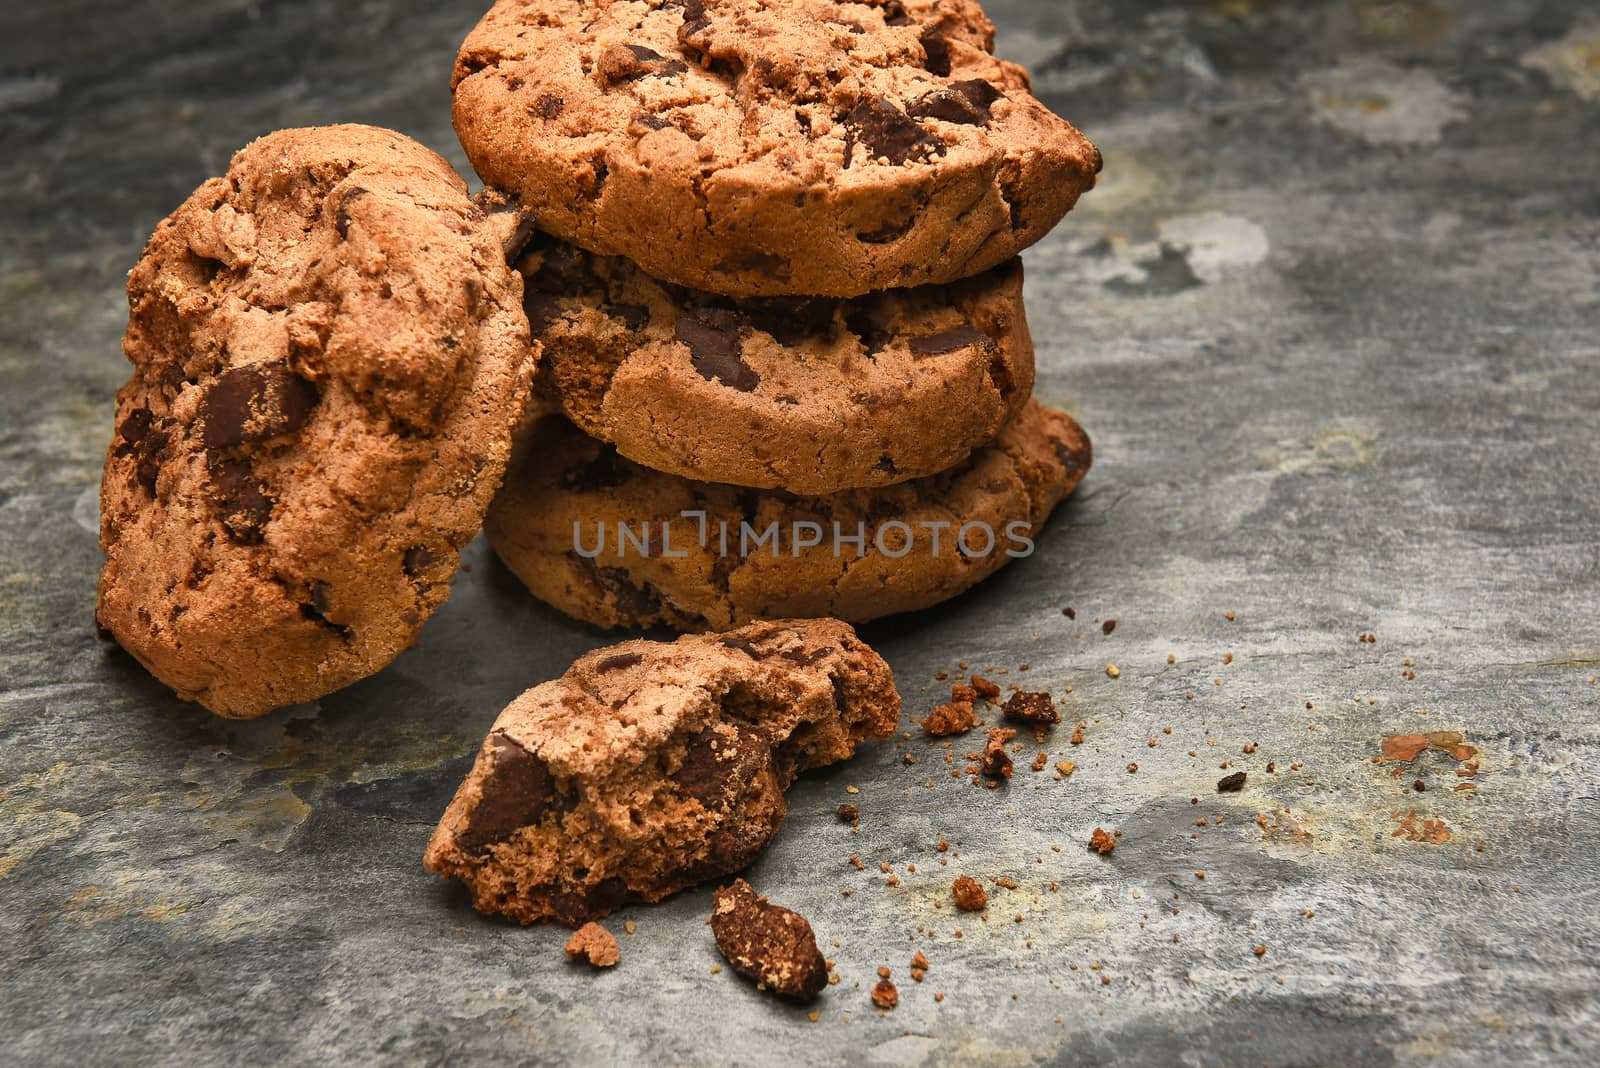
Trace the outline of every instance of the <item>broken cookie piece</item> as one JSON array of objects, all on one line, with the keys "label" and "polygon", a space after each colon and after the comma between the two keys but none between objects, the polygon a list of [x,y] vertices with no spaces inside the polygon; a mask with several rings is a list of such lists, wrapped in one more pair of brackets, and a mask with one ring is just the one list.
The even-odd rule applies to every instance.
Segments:
[{"label": "broken cookie piece", "polygon": [[957,907],[965,911],[980,911],[987,906],[987,893],[981,884],[969,876],[963,875],[957,877],[952,884],[952,893]]},{"label": "broken cookie piece", "polygon": [[1015,736],[1015,731],[1008,728],[992,728],[987,732],[988,738],[981,759],[981,769],[984,775],[994,778],[1010,778],[1013,773],[1013,763],[1005,745]]},{"label": "broken cookie piece", "polygon": [[812,1000],[827,984],[827,965],[807,920],[793,911],[769,904],[765,897],[758,897],[743,878],[716,892],[711,924],[718,949],[734,969],[780,995],[799,1000]]},{"label": "broken cookie piece", "polygon": [[606,968],[614,966],[620,961],[620,949],[613,935],[598,923],[590,922],[580,927],[565,944],[564,950],[567,957],[574,960],[583,959],[596,968]]},{"label": "broken cookie piece", "polygon": [[841,621],[822,619],[756,623],[726,634],[686,636],[673,643],[631,641],[583,656],[563,677],[525,692],[500,715],[429,843],[423,862],[429,871],[467,883],[476,909],[526,922],[554,920],[573,926],[607,915],[628,901],[655,901],[684,888],[737,871],[759,855],[781,826],[786,812],[785,790],[802,772],[849,758],[861,740],[891,736],[900,706],[889,667]]}]

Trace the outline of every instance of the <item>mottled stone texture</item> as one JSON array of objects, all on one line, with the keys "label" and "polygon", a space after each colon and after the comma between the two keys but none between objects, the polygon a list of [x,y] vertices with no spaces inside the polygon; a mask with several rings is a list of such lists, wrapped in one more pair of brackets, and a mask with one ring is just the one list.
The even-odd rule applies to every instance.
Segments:
[{"label": "mottled stone texture", "polygon": [[[822,994],[818,1023],[715,966],[708,889],[617,916],[623,963],[602,975],[567,966],[562,931],[489,922],[419,867],[423,844],[493,717],[508,699],[607,639],[535,606],[481,548],[418,646],[379,676],[314,705],[235,725],[180,703],[92,633],[94,484],[121,380],[122,279],[154,223],[249,138],[275,127],[342,120],[390,124],[461,160],[448,127],[447,74],[473,5],[218,0],[123,4],[7,4],[0,19],[0,925],[0,1047],[11,1062],[402,1060],[490,1057],[568,1062],[1125,1063],[1582,1063],[1600,1038],[1596,1023],[1600,601],[1600,25],[1585,2],[993,2],[1001,52],[1033,66],[1039,91],[1105,150],[1104,183],[1026,260],[1043,399],[1069,408],[1096,439],[1097,467],[1027,560],[947,609],[865,630],[898,671],[909,719],[949,696],[930,676],[965,659],[1001,682],[1055,691],[1066,722],[994,792],[951,778],[940,747],[917,734],[797,786],[786,831],[748,874],[757,891],[807,915],[842,981]],[[1473,792],[1438,750],[1400,771],[1372,763],[1385,733],[1459,729],[1482,753]],[[989,884],[988,921],[952,910],[948,886],[959,871]],[[881,1018],[867,998],[880,963],[895,968],[900,1006]],[[1124,831],[1113,855],[1086,850],[1094,826]],[[901,978],[918,948],[932,964],[922,984]],[[858,832],[834,815],[857,784]],[[1249,771],[1242,793],[1215,792],[1229,770]]]}]

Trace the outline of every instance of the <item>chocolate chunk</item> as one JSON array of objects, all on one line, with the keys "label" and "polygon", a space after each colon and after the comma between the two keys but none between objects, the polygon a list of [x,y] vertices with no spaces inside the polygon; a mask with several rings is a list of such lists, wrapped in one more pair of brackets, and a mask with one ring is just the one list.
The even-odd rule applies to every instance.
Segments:
[{"label": "chocolate chunk", "polygon": [[815,649],[808,652],[803,648],[799,647],[785,650],[779,654],[780,657],[803,667],[812,665],[829,655],[830,650],[826,648]]},{"label": "chocolate chunk", "polygon": [[153,413],[147,408],[139,408],[129,413],[118,426],[117,433],[121,443],[116,446],[115,453],[118,457],[125,457],[136,454],[153,424]]},{"label": "chocolate chunk", "polygon": [[808,922],[798,914],[758,898],[747,882],[741,878],[715,894],[711,926],[718,949],[735,970],[782,996],[800,1000],[812,1000],[827,984],[827,965]]},{"label": "chocolate chunk", "polygon": [[1006,719],[1033,724],[1056,724],[1062,720],[1049,693],[1019,691],[1012,694],[1002,706],[1002,714]]},{"label": "chocolate chunk", "polygon": [[[870,159],[884,158],[892,165],[898,165],[915,158],[923,158],[930,154],[944,154],[945,146],[899,108],[895,103],[884,97],[878,97],[858,103],[843,119],[847,127],[866,146]],[[847,152],[846,167],[851,164],[851,153]]]},{"label": "chocolate chunk", "polygon": [[933,335],[910,339],[909,346],[913,356],[918,359],[946,354],[979,344],[987,350],[993,348],[995,344],[993,339],[969,325],[962,325]]},{"label": "chocolate chunk", "polygon": [[611,654],[595,664],[595,671],[602,673],[618,670],[622,670],[639,664],[643,659],[643,654],[635,652]]},{"label": "chocolate chunk", "polygon": [[212,493],[221,513],[223,525],[236,540],[244,544],[254,544],[260,542],[264,527],[270,519],[274,502],[266,493],[255,476],[249,461],[234,459],[216,461],[212,466]]},{"label": "chocolate chunk", "polygon": [[425,547],[413,547],[406,550],[402,558],[402,564],[405,574],[411,577],[416,577],[432,565],[437,559],[435,555]]},{"label": "chocolate chunk", "polygon": [[753,643],[746,638],[735,636],[727,636],[719,639],[719,644],[729,648],[736,649],[755,659],[760,659],[761,655]]},{"label": "chocolate chunk", "polygon": [[927,27],[919,38],[926,55],[925,68],[932,73],[941,76],[949,76],[952,68],[951,48],[948,41],[936,27]]},{"label": "chocolate chunk", "polygon": [[771,760],[771,748],[753,731],[740,731],[731,727],[725,731],[708,728],[688,740],[682,762],[671,778],[685,794],[712,810],[725,810],[734,804],[750,782]]},{"label": "chocolate chunk", "polygon": [[597,67],[602,81],[609,85],[635,81],[648,75],[671,76],[685,72],[688,66],[679,60],[665,58],[649,47],[638,45],[610,45],[601,54]]},{"label": "chocolate chunk", "polygon": [[534,114],[546,120],[552,120],[558,118],[564,110],[565,102],[563,98],[551,93],[545,93],[539,97],[531,109]]},{"label": "chocolate chunk", "polygon": [[356,200],[371,195],[368,190],[359,187],[350,190],[342,197],[335,215],[335,229],[341,239],[347,239],[351,220],[349,212],[350,207]]},{"label": "chocolate chunk", "polygon": [[557,920],[575,927],[595,917],[609,914],[626,903],[629,893],[627,885],[620,877],[611,876],[594,885],[563,886],[551,893],[551,906]]},{"label": "chocolate chunk", "polygon": [[170,454],[171,431],[163,427],[149,431],[138,444],[135,466],[135,480],[151,494],[155,493],[157,479],[162,466]]},{"label": "chocolate chunk", "polygon": [[1225,776],[1218,781],[1216,788],[1218,792],[1238,792],[1242,790],[1246,782],[1247,772],[1240,771]]},{"label": "chocolate chunk", "polygon": [[295,374],[283,361],[237,367],[222,374],[207,391],[200,408],[204,424],[202,443],[207,450],[216,451],[297,431],[305,424],[319,399],[315,385]]},{"label": "chocolate chunk", "polygon": [[660,130],[672,126],[671,122],[662,116],[645,113],[641,113],[634,116],[634,121],[651,130]]},{"label": "chocolate chunk", "polygon": [[888,0],[888,2],[882,5],[884,21],[887,26],[897,27],[910,25],[913,21],[906,11],[901,0]]},{"label": "chocolate chunk", "polygon": [[968,80],[955,83],[948,87],[926,95],[911,104],[907,111],[913,116],[932,118],[963,125],[987,125],[992,105],[1003,97],[1003,93],[991,84],[981,80]]},{"label": "chocolate chunk", "polygon": [[677,35],[681,43],[689,44],[688,38],[703,31],[710,26],[710,20],[706,15],[705,6],[703,0],[685,0],[682,6],[683,12],[683,22],[678,31]]},{"label": "chocolate chunk", "polygon": [[621,320],[630,331],[638,331],[650,321],[650,311],[647,306],[639,304],[620,303],[609,306],[609,314],[613,317]]},{"label": "chocolate chunk", "polygon": [[573,553],[576,566],[600,592],[608,594],[615,600],[619,613],[641,618],[650,618],[661,610],[661,598],[649,583],[637,586],[625,568],[599,566],[591,559]]},{"label": "chocolate chunk", "polygon": [[681,61],[664,57],[648,47],[635,45],[627,46],[644,69],[642,73],[658,76],[673,76],[687,71],[687,65]]},{"label": "chocolate chunk", "polygon": [[520,827],[538,824],[556,805],[556,792],[554,780],[545,761],[504,735],[496,733],[491,737],[492,769],[483,781],[481,797],[459,839],[464,848],[477,852],[492,844],[509,839]]},{"label": "chocolate chunk", "polygon": [[744,392],[753,391],[759,384],[760,376],[740,358],[738,332],[734,330],[715,327],[695,318],[682,317],[676,323],[675,332],[677,339],[689,347],[691,354],[691,364],[702,377],[709,381],[719,380],[725,386]]}]

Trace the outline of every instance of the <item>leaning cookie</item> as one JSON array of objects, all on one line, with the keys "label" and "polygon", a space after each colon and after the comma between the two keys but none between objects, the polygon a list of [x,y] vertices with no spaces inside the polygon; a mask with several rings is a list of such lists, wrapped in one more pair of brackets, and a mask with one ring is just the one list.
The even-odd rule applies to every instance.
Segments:
[{"label": "leaning cookie", "polygon": [[422,623],[445,600],[461,546],[473,537],[503,474],[536,359],[521,306],[521,278],[506,264],[517,216],[476,206],[446,161],[400,134],[360,125],[282,131],[252,143],[157,227],[129,280],[130,320],[123,347],[135,374],[121,391],[101,489],[101,544],[108,556],[100,579],[97,620],[121,645],[181,696],[228,717],[254,717],[282,705],[312,699],[375,672],[411,643]]},{"label": "leaning cookie", "polygon": [[784,792],[800,773],[849,758],[861,740],[892,736],[900,705],[889,666],[838,620],[761,622],[728,634],[687,636],[673,643],[631,641],[583,656],[563,677],[525,692],[501,713],[429,842],[423,861],[427,870],[465,882],[478,910],[528,922],[554,920],[573,926],[605,916],[629,901],[657,901],[673,892],[743,869],[777,834],[787,812]]},{"label": "leaning cookie", "polygon": [[488,184],[518,194],[547,230],[594,252],[627,256],[656,278],[727,295],[859,295],[882,289],[952,281],[1003,263],[1047,233],[1095,181],[1101,157],[1090,141],[1033,97],[1025,70],[992,55],[994,28],[975,0],[788,0],[780,5],[758,0],[500,0],[469,35],[458,56],[453,81],[455,127],[471,162]]},{"label": "leaning cookie", "polygon": [[1087,472],[1091,461],[1090,440],[1069,416],[1030,402],[998,438],[952,471],[890,487],[808,498],[687,480],[634,465],[557,417],[539,420],[518,442],[516,458],[484,526],[498,555],[536,596],[574,616],[605,627],[667,626],[688,631],[718,629],[754,618],[835,616],[855,623],[926,607],[968,590],[1017,556],[1026,555],[1042,522]]},{"label": "leaning cookie", "polygon": [[545,352],[535,391],[554,402],[587,434],[615,444],[620,454],[654,469],[691,478],[814,495],[901,482],[945,470],[994,437],[1031,393],[1034,376],[1033,349],[1023,309],[1021,264],[1018,259],[962,283],[888,291],[846,301],[824,298],[749,298],[737,301],[658,282],[621,257],[598,257],[541,234],[519,265],[525,276],[525,308]]}]

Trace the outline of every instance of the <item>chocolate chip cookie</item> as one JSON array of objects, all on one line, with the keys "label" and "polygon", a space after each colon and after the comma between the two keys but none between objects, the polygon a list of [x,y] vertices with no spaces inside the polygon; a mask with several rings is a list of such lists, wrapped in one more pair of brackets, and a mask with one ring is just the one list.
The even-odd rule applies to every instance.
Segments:
[{"label": "chocolate chip cookie", "polygon": [[716,630],[753,618],[835,616],[857,622],[926,607],[962,593],[1033,547],[1031,540],[1054,507],[1076,486],[1091,464],[1091,443],[1071,417],[1030,401],[998,438],[950,471],[890,487],[811,497],[698,482],[642,468],[558,418],[539,419],[519,440],[511,470],[484,526],[499,556],[536,596],[576,617],[607,627],[665,625],[682,630]]},{"label": "chocolate chip cookie", "polygon": [[135,372],[121,392],[101,490],[101,544],[108,556],[100,580],[97,620],[125,648],[181,696],[228,717],[249,717],[322,695],[376,671],[410,644],[424,620],[445,600],[461,547],[475,534],[504,471],[536,359],[506,245],[517,242],[518,215],[469,200],[465,185],[442,158],[400,134],[359,125],[282,131],[250,144],[156,228],[129,280],[130,323],[122,347]]},{"label": "chocolate chip cookie", "polygon": [[500,0],[465,40],[453,79],[455,126],[471,162],[487,183],[519,195],[544,228],[593,252],[627,256],[656,278],[725,295],[859,295],[883,289],[953,281],[1003,263],[1047,233],[1095,181],[1101,157],[1089,140],[1033,97],[1025,70],[993,56],[993,27],[975,0],[785,0]]},{"label": "chocolate chip cookie", "polygon": [[1022,268],[1018,259],[963,282],[889,291],[845,301],[828,298],[749,298],[737,301],[658,282],[621,257],[601,257],[540,234],[520,266],[525,275],[525,308],[545,354],[535,387],[588,434],[614,444],[621,454],[646,466],[693,479],[814,494],[897,483],[948,469],[995,435],[1032,392],[1034,357],[1022,303]]},{"label": "chocolate chip cookie", "polygon": [[889,666],[838,620],[761,622],[727,634],[686,636],[673,643],[630,641],[583,656],[563,677],[527,691],[502,711],[430,841],[423,860],[427,870],[464,881],[478,910],[528,922],[552,919],[573,927],[602,917],[630,901],[651,901],[746,867],[778,832],[786,813],[785,791],[802,772],[849,758],[863,739],[891,737],[900,712]]}]

